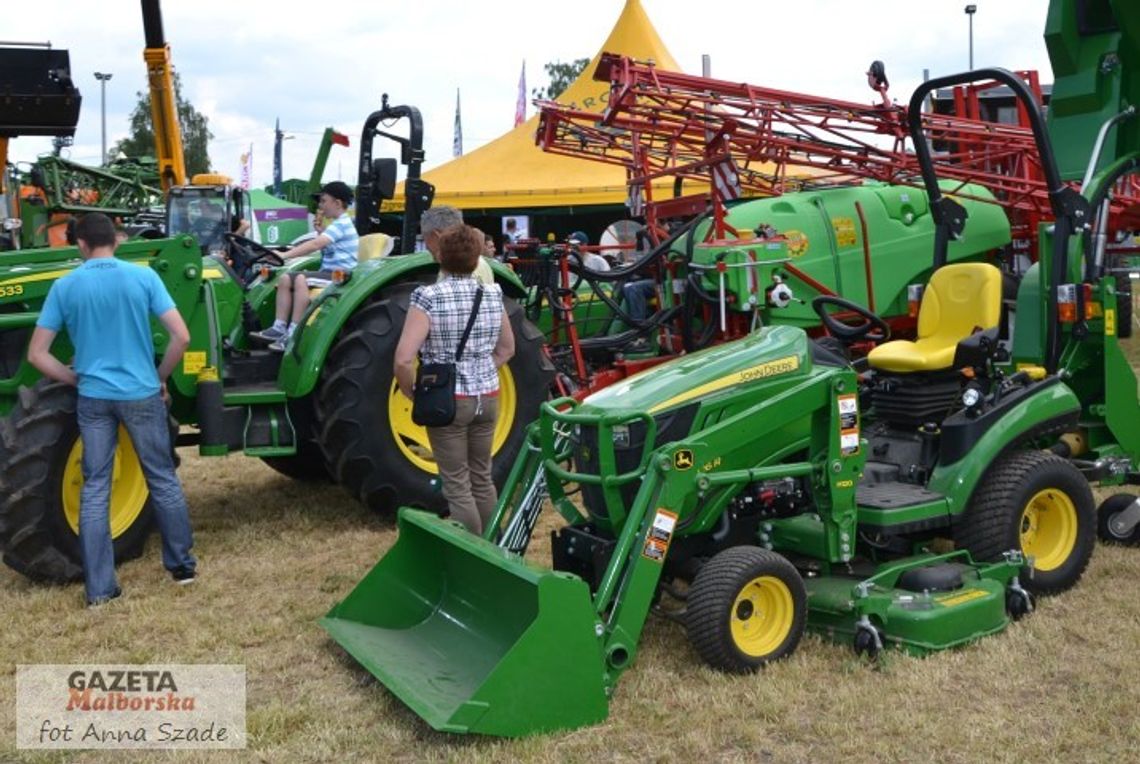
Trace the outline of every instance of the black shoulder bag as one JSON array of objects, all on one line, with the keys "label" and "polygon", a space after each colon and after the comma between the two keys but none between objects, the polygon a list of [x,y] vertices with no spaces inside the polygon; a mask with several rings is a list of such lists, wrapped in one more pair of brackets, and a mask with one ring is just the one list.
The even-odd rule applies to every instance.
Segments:
[{"label": "black shoulder bag", "polygon": [[441,427],[451,424],[455,417],[455,392],[457,373],[456,363],[460,360],[477,315],[483,295],[483,290],[481,286],[475,295],[474,303],[455,355],[455,363],[422,363],[418,366],[415,382],[412,413],[413,422],[424,427]]}]

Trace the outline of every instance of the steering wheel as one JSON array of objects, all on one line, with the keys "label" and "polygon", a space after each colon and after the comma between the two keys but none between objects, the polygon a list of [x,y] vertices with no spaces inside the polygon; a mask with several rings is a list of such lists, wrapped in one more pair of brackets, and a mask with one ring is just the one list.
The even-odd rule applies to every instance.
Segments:
[{"label": "steering wheel", "polygon": [[[882,318],[855,302],[834,295],[819,295],[812,300],[812,307],[830,333],[844,343],[849,344],[864,340],[882,342],[890,337],[890,327]],[[830,306],[855,313],[863,319],[860,323],[849,324],[840,321],[825,309]]]},{"label": "steering wheel", "polygon": [[223,233],[223,238],[227,243],[227,250],[233,262],[234,268],[244,280],[248,282],[256,266],[263,262],[275,267],[282,267],[286,263],[280,254],[252,240],[234,233]]}]

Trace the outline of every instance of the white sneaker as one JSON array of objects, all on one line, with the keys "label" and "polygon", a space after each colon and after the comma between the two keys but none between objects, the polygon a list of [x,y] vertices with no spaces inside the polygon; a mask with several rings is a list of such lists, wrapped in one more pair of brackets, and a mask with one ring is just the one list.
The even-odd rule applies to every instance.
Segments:
[{"label": "white sneaker", "polygon": [[279,327],[275,324],[263,330],[250,333],[249,337],[267,342],[276,342],[285,338],[287,334],[287,329]]}]

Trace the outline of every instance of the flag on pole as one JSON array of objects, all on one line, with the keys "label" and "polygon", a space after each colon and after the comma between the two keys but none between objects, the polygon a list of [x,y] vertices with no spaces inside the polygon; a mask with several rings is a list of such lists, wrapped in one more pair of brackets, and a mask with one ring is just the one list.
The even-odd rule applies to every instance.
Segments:
[{"label": "flag on pole", "polygon": [[516,127],[522,124],[526,121],[526,102],[525,59],[522,64],[522,68],[519,79],[514,126]]},{"label": "flag on pole", "polygon": [[350,146],[349,136],[338,132],[334,130],[331,137],[331,142],[337,145],[341,145],[346,147]]},{"label": "flag on pole", "polygon": [[251,143],[247,152],[243,153],[240,158],[241,164],[241,177],[240,184],[242,188],[247,190],[251,187],[251,183],[253,162],[252,158],[253,154],[253,147]]},{"label": "flag on pole", "polygon": [[453,150],[453,157],[460,157],[463,153],[460,102],[460,94],[457,87],[456,107],[454,123]]},{"label": "flag on pole", "polygon": [[281,190],[282,180],[282,143],[284,139],[284,135],[280,128],[279,117],[275,124],[275,137],[273,159],[273,184],[274,186],[273,195],[283,199]]}]

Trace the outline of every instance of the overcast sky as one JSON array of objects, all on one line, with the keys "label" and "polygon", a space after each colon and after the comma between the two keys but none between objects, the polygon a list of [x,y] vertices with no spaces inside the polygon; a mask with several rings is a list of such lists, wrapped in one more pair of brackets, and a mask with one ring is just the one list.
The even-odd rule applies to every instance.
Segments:
[{"label": "overcast sky", "polygon": [[[576,0],[572,3],[501,0],[358,1],[294,4],[265,0],[167,0],[163,5],[165,31],[186,98],[207,117],[214,136],[208,149],[215,170],[239,177],[239,155],[253,145],[255,186],[271,182],[274,120],[293,138],[284,143],[284,177],[308,177],[322,130],[329,125],[351,136],[351,148],[334,147],[324,178],[355,182],[360,128],[386,91],[392,103],[415,105],[424,114],[427,169],[451,159],[456,90],[461,92],[464,149],[471,151],[512,128],[520,69],[525,59],[528,91],[546,84],[543,63],[593,57],[609,33],[626,0]],[[714,77],[868,103],[874,100],[863,75],[872,59],[885,61],[894,99],[905,103],[927,68],[933,77],[967,69],[970,30],[963,0],[729,0],[699,4],[667,0],[640,0],[664,42],[684,72],[700,73],[702,54],[710,54]],[[70,159],[97,165],[100,145],[100,89],[92,73],[112,72],[106,94],[108,147],[127,134],[129,114],[146,85],[141,12],[138,0],[37,0],[3,16],[2,41],[47,42],[70,51],[73,76],[84,96],[80,121]],[[974,65],[1041,70],[1043,83],[1052,79],[1042,37],[1048,0],[975,0]],[[10,161],[29,161],[50,149],[50,139],[18,138],[10,143]]]}]

